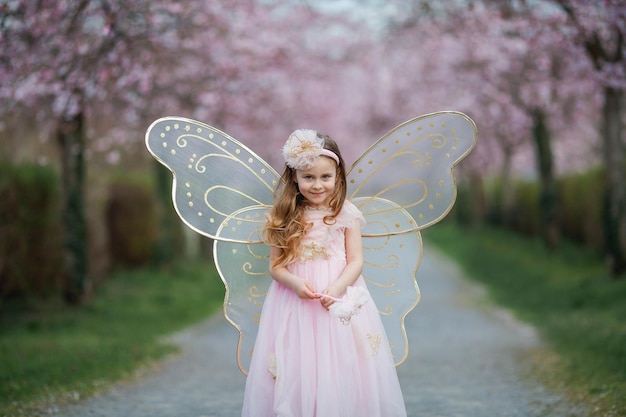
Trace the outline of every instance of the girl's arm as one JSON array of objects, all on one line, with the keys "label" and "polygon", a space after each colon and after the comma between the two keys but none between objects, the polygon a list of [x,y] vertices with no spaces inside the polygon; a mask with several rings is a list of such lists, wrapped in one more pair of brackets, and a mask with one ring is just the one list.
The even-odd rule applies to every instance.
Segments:
[{"label": "girl's arm", "polygon": [[[360,228],[360,221],[357,218],[352,228],[346,228],[345,233],[345,238],[346,256],[347,264],[337,280],[332,283],[323,293],[327,294],[336,298],[340,298],[346,291],[348,286],[351,286],[361,274],[363,266],[363,251]],[[327,308],[334,302],[327,298],[321,298],[322,305]]]},{"label": "girl's arm", "polygon": [[[288,271],[286,267],[272,268],[270,266],[270,273],[273,279],[283,285],[293,290],[299,298],[308,299],[312,299],[319,298],[315,290],[308,281],[305,280]],[[270,248],[270,265],[274,265],[274,260],[281,254],[282,249],[272,246]]]}]

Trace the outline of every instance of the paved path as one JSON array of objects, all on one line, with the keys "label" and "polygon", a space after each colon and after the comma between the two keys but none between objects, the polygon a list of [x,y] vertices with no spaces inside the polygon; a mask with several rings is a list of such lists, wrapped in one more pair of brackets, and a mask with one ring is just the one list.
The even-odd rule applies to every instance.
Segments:
[{"label": "paved path", "polygon": [[[584,410],[565,402],[561,397],[549,391],[528,376],[528,354],[541,345],[532,328],[519,323],[506,312],[491,305],[479,302],[485,295],[479,287],[464,280],[459,271],[450,261],[435,252],[427,250],[418,274],[418,282],[422,291],[422,300],[416,310],[408,316],[406,325],[410,340],[410,355],[398,371],[409,416],[428,417],[588,417]],[[57,416],[68,417],[234,417],[240,414],[245,379],[236,366],[235,355],[237,332],[219,314],[205,322],[175,336],[175,340],[184,347],[183,353],[166,361],[153,372],[138,381],[119,385],[107,393],[60,411]]]}]

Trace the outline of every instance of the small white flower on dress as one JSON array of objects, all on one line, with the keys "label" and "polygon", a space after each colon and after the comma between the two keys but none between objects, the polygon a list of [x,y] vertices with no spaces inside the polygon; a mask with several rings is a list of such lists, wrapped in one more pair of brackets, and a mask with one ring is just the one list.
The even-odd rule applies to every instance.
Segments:
[{"label": "small white flower on dress", "polygon": [[283,156],[287,165],[294,169],[304,169],[309,168],[314,165],[317,159],[322,153],[324,144],[324,140],[317,136],[317,132],[313,130],[299,129],[291,133],[289,138],[282,149]]}]

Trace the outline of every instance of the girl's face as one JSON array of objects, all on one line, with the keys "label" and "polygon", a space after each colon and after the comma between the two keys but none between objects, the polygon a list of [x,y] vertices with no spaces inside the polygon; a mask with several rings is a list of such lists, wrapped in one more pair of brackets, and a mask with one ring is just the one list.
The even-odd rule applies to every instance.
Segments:
[{"label": "girl's face", "polygon": [[295,181],[298,185],[300,192],[310,205],[320,207],[328,208],[331,196],[335,187],[336,179],[336,164],[334,160],[325,156],[321,156],[317,160],[316,164],[310,168],[302,170],[296,170],[296,176]]}]

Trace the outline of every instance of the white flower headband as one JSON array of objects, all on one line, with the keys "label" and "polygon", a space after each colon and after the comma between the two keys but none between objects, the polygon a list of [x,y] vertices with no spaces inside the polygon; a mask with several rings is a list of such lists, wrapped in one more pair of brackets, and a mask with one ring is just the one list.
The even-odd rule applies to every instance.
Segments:
[{"label": "white flower headband", "polygon": [[319,156],[324,155],[330,157],[339,165],[339,157],[333,152],[324,148],[324,139],[317,136],[317,132],[313,130],[299,129],[291,133],[287,141],[282,149],[283,156],[287,165],[294,169],[306,169],[312,167],[316,162]]}]

